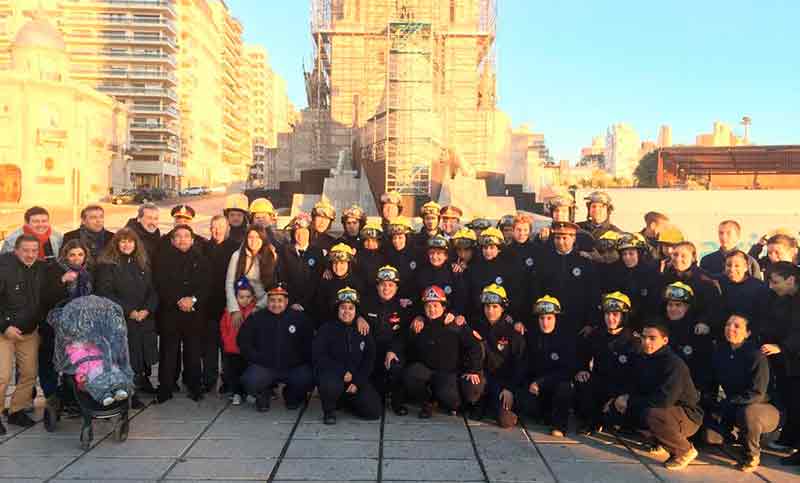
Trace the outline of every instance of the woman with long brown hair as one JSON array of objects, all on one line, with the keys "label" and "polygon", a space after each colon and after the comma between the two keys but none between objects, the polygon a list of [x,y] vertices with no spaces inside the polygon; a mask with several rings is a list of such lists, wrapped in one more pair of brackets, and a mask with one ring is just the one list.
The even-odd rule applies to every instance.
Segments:
[{"label": "woman with long brown hair", "polygon": [[[128,332],[128,341],[131,365],[134,371],[136,387],[145,392],[155,392],[149,377],[152,365],[158,361],[158,352],[154,316],[158,303],[158,298],[154,286],[147,251],[135,231],[129,228],[124,228],[116,233],[101,255],[96,272],[96,294],[108,298],[121,306],[126,316]],[[144,407],[135,394],[132,399],[132,408]]]},{"label": "woman with long brown hair", "polygon": [[262,227],[251,226],[246,230],[241,247],[231,256],[226,277],[227,308],[231,315],[232,322],[236,325],[241,324],[242,320],[235,294],[234,285],[242,276],[246,277],[253,288],[256,304],[256,311],[266,307],[266,289],[274,286],[277,280],[277,270],[278,260],[276,250]]}]

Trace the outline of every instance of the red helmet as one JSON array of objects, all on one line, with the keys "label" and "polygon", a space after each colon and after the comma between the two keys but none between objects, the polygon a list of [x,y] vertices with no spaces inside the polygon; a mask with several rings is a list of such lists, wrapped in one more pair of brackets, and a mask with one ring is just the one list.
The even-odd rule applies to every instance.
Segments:
[{"label": "red helmet", "polygon": [[445,291],[440,287],[436,285],[432,285],[424,289],[422,293],[422,303],[433,302],[437,302],[446,303],[447,299]]}]

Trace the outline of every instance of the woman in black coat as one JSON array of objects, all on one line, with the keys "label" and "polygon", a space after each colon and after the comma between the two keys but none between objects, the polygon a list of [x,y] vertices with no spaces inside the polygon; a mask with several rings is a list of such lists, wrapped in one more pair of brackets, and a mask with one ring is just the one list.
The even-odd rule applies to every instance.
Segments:
[{"label": "woman in black coat", "polygon": [[[152,365],[158,362],[157,338],[155,330],[155,313],[158,303],[158,299],[153,282],[146,248],[134,230],[124,227],[112,239],[101,256],[96,272],[96,294],[109,299],[121,306],[126,318],[128,334],[128,342],[131,366],[134,372],[136,387],[144,392],[154,393],[155,391],[149,378]],[[134,409],[143,405],[134,394],[131,402]]]},{"label": "woman in black coat", "polygon": [[[92,259],[88,249],[78,240],[70,240],[62,246],[58,259],[46,267],[41,289],[41,298],[43,313],[47,313],[60,303],[65,303],[77,297],[93,294]],[[58,374],[53,365],[53,360],[55,341],[54,329],[45,320],[39,325],[40,345],[38,356],[38,372],[41,386],[51,408],[57,407]]]},{"label": "woman in black coat", "polygon": [[172,398],[177,376],[177,358],[182,344],[183,354],[183,382],[188,387],[189,397],[198,402],[202,397],[200,369],[203,334],[203,328],[207,306],[211,274],[210,264],[200,249],[195,246],[194,231],[187,225],[178,225],[170,233],[170,244],[159,252],[154,278],[159,298],[158,324],[161,341],[160,350],[158,402],[163,403]]}]

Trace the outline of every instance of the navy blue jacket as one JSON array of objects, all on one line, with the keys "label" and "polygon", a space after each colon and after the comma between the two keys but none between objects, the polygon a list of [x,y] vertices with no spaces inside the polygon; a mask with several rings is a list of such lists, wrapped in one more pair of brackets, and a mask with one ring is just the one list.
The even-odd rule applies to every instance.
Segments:
[{"label": "navy blue jacket", "polygon": [[599,302],[599,287],[596,281],[594,264],[574,250],[566,255],[561,255],[553,251],[542,258],[538,271],[540,290],[538,296],[549,295],[556,297],[561,302],[562,314],[558,321],[565,330],[576,332],[595,319]]},{"label": "navy blue jacket", "polygon": [[749,317],[751,330],[755,330],[759,319],[763,318],[763,314],[767,309],[770,292],[766,284],[760,280],[747,276],[741,283],[735,283],[731,281],[726,277],[721,278],[719,282],[722,293],[722,313],[725,320],[732,313],[739,313]]},{"label": "navy blue jacket", "polygon": [[259,365],[266,368],[284,370],[311,363],[311,349],[314,327],[304,312],[288,309],[277,316],[267,310],[256,311],[246,319],[240,329],[237,340],[241,355],[250,363]]},{"label": "navy blue jacket", "polygon": [[486,355],[484,363],[487,377],[492,378],[504,389],[513,390],[522,377],[521,373],[525,367],[525,354],[526,342],[525,337],[514,330],[513,325],[502,318],[494,324],[489,323],[485,317],[481,317],[478,321],[472,324],[473,328],[480,334]]},{"label": "navy blue jacket", "polygon": [[625,328],[617,334],[611,334],[606,330],[598,330],[582,341],[579,351],[577,371],[590,371],[592,379],[611,394],[622,394],[630,391],[633,378],[633,368],[635,359],[641,352],[641,341],[629,328]]},{"label": "navy blue jacket", "polygon": [[713,388],[722,387],[725,394],[724,403],[731,405],[745,405],[770,402],[767,392],[770,379],[769,365],[766,357],[760,351],[760,347],[753,342],[747,341],[737,349],[733,349],[729,343],[725,341],[718,344],[714,352],[712,362],[712,372]]},{"label": "navy blue jacket", "polygon": [[528,332],[526,361],[521,383],[521,389],[527,391],[530,384],[536,382],[542,391],[548,391],[554,389],[559,383],[569,381],[574,377],[577,364],[576,355],[576,334],[560,325],[561,321],[559,320],[554,331],[548,334],[542,333],[538,326]]},{"label": "navy blue jacket", "polygon": [[367,382],[372,371],[376,355],[374,340],[371,335],[364,336],[359,334],[354,322],[348,325],[338,320],[334,320],[323,324],[314,340],[312,352],[314,369],[318,376],[327,375],[343,378],[346,372],[350,372],[352,376],[352,382],[359,387]]},{"label": "navy blue jacket", "polygon": [[407,344],[408,362],[419,362],[434,371],[465,373],[480,373],[482,366],[482,348],[479,341],[468,326],[458,326],[454,322],[444,325],[444,316],[433,320],[426,317],[424,321],[424,327],[419,334],[409,332]]}]

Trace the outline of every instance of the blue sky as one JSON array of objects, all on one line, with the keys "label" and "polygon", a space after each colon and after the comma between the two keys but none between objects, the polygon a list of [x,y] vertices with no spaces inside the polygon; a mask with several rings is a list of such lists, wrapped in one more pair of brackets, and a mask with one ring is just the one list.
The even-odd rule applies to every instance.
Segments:
[{"label": "blue sky", "polygon": [[[659,125],[671,124],[674,143],[692,143],[697,133],[710,132],[714,120],[726,122],[742,134],[738,122],[744,114],[752,117],[751,139],[758,144],[800,143],[800,47],[796,24],[800,14],[800,2],[793,0],[668,1],[656,2],[597,0],[574,1],[498,0],[498,94],[500,107],[511,115],[514,124],[528,123],[543,134],[556,159],[576,160],[580,149],[614,122],[632,123],[643,139],[656,139]],[[245,41],[263,44],[269,51],[273,68],[288,80],[291,100],[299,107],[306,106],[301,66],[311,58],[308,0],[226,0],[245,27]]]}]

